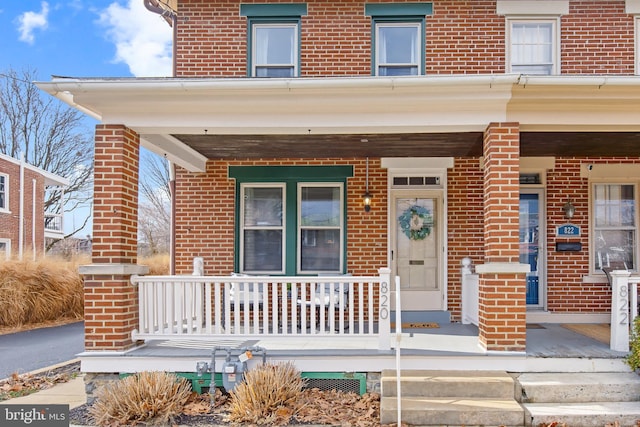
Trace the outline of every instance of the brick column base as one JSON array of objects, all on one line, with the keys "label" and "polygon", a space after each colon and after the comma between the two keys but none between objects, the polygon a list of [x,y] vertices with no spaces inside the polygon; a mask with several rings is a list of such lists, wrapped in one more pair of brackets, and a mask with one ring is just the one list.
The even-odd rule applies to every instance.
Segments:
[{"label": "brick column base", "polygon": [[93,264],[79,267],[79,272],[85,276],[84,292],[85,302],[85,351],[124,351],[136,345],[132,340],[132,331],[138,327],[138,298],[137,289],[130,283],[130,277],[134,274],[144,274],[148,273],[148,267],[130,264]]},{"label": "brick column base", "polygon": [[476,271],[479,275],[479,336],[480,344],[488,351],[501,351],[524,352],[526,348],[526,274],[530,269],[529,264],[509,263],[491,263],[477,266]]}]

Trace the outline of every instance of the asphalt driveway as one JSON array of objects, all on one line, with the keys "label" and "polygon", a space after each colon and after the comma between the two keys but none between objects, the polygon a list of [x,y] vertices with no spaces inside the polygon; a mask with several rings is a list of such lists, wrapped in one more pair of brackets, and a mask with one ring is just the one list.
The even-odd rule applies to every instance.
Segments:
[{"label": "asphalt driveway", "polygon": [[21,374],[73,359],[84,350],[84,321],[52,327],[31,330],[3,335],[0,335],[0,379],[8,378],[14,372]]}]

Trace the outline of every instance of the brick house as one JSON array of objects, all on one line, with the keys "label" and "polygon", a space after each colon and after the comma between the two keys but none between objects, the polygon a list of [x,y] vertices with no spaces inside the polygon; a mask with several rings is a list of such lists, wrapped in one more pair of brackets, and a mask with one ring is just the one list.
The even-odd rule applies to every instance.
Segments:
[{"label": "brick house", "polygon": [[22,257],[25,253],[35,255],[44,253],[46,240],[51,239],[57,240],[64,237],[63,222],[63,211],[55,212],[46,212],[45,205],[45,197],[47,189],[57,189],[70,185],[67,179],[51,173],[6,155],[0,154],[0,259],[8,259],[12,256]]},{"label": "brick house", "polygon": [[[285,278],[290,293],[294,277],[340,276],[369,277],[388,267],[391,277],[398,276],[402,315],[417,321],[461,322],[464,305],[460,264],[470,257],[478,276],[477,341],[487,353],[524,353],[527,341],[526,323],[609,323],[613,296],[603,269],[615,265],[637,271],[640,171],[640,48],[640,0],[506,0],[405,2],[307,0],[303,2],[176,0],[170,7],[146,0],[148,10],[163,15],[174,31],[174,74],[171,78],[121,79],[63,78],[38,83],[39,87],[101,120],[95,132],[95,167],[93,264],[85,267],[86,352],[82,356],[85,371],[118,370],[118,357],[136,349],[143,320],[143,294],[129,279],[146,271],[136,263],[138,159],[140,145],[168,158],[174,165],[173,273],[191,275],[195,258],[200,260],[204,276],[225,277],[232,273]],[[362,318],[379,316],[388,295],[377,288],[364,288],[348,297],[373,299],[375,307]],[[201,306],[212,317],[220,307],[217,294]],[[201,336],[217,337],[221,332],[213,321]],[[169,362],[152,359],[157,367],[168,370]],[[192,362],[172,366],[179,370]]]}]

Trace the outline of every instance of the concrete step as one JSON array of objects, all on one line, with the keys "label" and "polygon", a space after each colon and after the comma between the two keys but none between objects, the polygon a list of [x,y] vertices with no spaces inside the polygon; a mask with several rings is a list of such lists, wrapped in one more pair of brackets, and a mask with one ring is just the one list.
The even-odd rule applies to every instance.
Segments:
[{"label": "concrete step", "polygon": [[[505,372],[493,371],[444,371],[412,370],[401,372],[401,388],[403,397],[444,397],[467,398],[479,397],[484,398],[513,399],[515,387],[513,378]],[[396,370],[384,370],[381,377],[381,396],[386,397],[397,396]]]},{"label": "concrete step", "polygon": [[[513,399],[463,398],[403,397],[401,405],[401,414],[402,422],[414,426],[488,426],[520,427],[524,425],[525,417],[523,408]],[[397,422],[397,397],[392,397],[381,397],[380,421],[383,425]]]},{"label": "concrete step", "polygon": [[525,425],[535,427],[552,423],[558,423],[558,425],[589,427],[615,426],[622,427],[636,427],[640,417],[640,402],[600,402],[578,403],[523,403],[525,414]]},{"label": "concrete step", "polygon": [[524,373],[517,377],[516,397],[520,402],[537,403],[555,402],[568,403],[593,402],[635,402],[640,408],[640,376],[634,373]]}]

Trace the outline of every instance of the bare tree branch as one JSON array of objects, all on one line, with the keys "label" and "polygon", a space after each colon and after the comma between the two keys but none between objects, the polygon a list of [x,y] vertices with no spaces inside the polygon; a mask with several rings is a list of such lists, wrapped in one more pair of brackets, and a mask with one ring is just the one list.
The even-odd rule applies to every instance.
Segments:
[{"label": "bare tree branch", "polygon": [[[69,179],[70,184],[64,191],[66,206],[75,207],[92,199],[93,143],[92,131],[85,128],[83,123],[84,117],[79,111],[69,108],[55,99],[44,94],[32,83],[36,78],[36,71],[28,69],[19,72],[13,69],[0,73],[0,152],[18,159],[23,153],[26,162],[52,173]],[[48,191],[44,209],[51,213],[61,213],[60,190]]]}]

